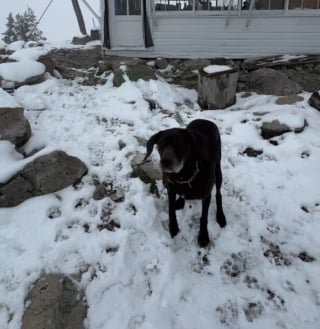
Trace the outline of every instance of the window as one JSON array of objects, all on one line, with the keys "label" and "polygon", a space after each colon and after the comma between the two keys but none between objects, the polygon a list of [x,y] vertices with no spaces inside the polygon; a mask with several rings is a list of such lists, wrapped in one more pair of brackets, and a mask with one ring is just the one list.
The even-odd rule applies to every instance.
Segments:
[{"label": "window", "polygon": [[154,1],[155,5],[155,10],[158,11],[173,11],[188,10],[192,10],[193,8],[193,0],[156,0]]},{"label": "window", "polygon": [[[114,0],[115,10],[115,15],[141,15],[141,0]],[[128,10],[129,8],[129,12]]]},{"label": "window", "polygon": [[319,0],[289,0],[289,9],[319,9]]},{"label": "window", "polygon": [[[281,10],[285,9],[285,0],[254,0],[252,7],[253,10]],[[242,10],[249,10],[250,8],[250,0],[246,0],[242,1]]]},{"label": "window", "polygon": [[319,9],[320,0],[153,0],[155,10],[158,11],[168,12],[173,11],[207,11],[213,14],[221,12],[221,13],[226,15],[232,12],[241,14],[241,11],[248,13],[249,9],[259,14],[259,11],[281,11],[295,9]]}]

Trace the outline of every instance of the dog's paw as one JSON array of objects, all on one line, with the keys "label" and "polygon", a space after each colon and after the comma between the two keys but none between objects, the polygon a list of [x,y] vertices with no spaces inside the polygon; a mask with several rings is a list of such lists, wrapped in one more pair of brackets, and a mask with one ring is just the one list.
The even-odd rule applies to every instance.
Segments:
[{"label": "dog's paw", "polygon": [[210,241],[209,236],[207,231],[205,232],[199,232],[198,239],[198,243],[201,248],[205,248],[209,243]]},{"label": "dog's paw", "polygon": [[185,199],[181,197],[180,197],[176,200],[175,205],[175,209],[178,210],[183,209],[185,205]]},{"label": "dog's paw", "polygon": [[219,214],[218,213],[216,218],[217,222],[221,228],[224,228],[225,227],[227,223],[226,224],[226,219],[224,214],[223,212]]},{"label": "dog's paw", "polygon": [[169,231],[172,239],[173,238],[179,233],[179,230],[180,232],[178,225],[176,223],[172,224],[170,222],[169,227]]}]

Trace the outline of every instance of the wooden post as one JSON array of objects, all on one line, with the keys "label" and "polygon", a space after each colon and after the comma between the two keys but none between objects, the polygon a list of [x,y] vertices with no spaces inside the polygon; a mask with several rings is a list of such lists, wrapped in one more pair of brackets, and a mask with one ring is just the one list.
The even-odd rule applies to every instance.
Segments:
[{"label": "wooden post", "polygon": [[198,102],[200,106],[203,110],[223,109],[234,104],[236,101],[236,91],[239,74],[239,69],[230,67],[225,69],[227,70],[211,73],[209,73],[203,68],[199,70],[198,83]]}]

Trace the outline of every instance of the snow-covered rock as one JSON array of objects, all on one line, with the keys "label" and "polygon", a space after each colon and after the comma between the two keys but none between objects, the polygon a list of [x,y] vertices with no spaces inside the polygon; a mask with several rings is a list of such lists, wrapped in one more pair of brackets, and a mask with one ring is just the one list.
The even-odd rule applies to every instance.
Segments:
[{"label": "snow-covered rock", "polygon": [[55,192],[73,184],[78,183],[88,170],[85,164],[77,158],[68,155],[62,151],[54,151],[54,152],[35,158],[35,160],[29,163],[11,179],[3,184],[0,185],[0,207],[13,207],[30,198]]},{"label": "snow-covered rock", "polygon": [[24,60],[19,62],[7,63],[0,64],[0,78],[4,80],[9,80],[15,82],[17,86],[29,83],[37,83],[43,81],[45,70],[45,66],[42,64],[32,60]]}]

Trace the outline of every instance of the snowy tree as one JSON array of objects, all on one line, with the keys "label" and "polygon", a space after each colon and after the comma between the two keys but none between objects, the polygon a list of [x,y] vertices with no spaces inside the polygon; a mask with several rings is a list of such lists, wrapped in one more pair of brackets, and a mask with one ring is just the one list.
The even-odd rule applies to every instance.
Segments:
[{"label": "snowy tree", "polygon": [[42,31],[38,29],[37,24],[37,18],[33,10],[29,6],[28,9],[22,14],[17,14],[14,19],[11,13],[10,13],[7,19],[8,21],[7,26],[7,30],[4,34],[3,40],[8,43],[19,40],[28,41],[36,41],[45,40],[42,34]]},{"label": "snowy tree", "polygon": [[8,44],[14,41],[16,41],[15,25],[15,21],[13,17],[12,13],[9,13],[8,18],[7,16],[7,21],[6,26],[7,28],[6,32],[3,33],[4,37],[3,36],[3,41]]}]

